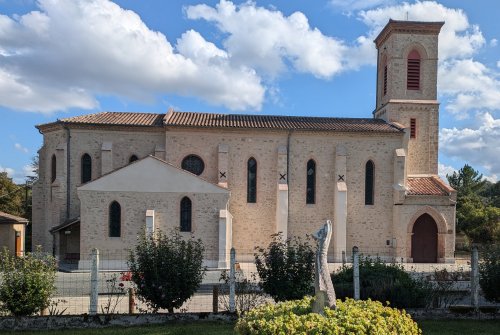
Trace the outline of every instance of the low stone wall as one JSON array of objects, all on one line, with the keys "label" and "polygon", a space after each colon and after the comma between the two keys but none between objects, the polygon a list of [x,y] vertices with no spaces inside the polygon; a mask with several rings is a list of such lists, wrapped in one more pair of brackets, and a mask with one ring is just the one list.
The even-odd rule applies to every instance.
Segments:
[{"label": "low stone wall", "polygon": [[235,322],[237,318],[236,314],[226,313],[174,313],[172,314],[143,314],[125,315],[121,314],[109,315],[101,315],[91,316],[87,315],[73,316],[43,316],[21,317],[0,317],[0,332],[7,330],[11,331],[16,330],[39,330],[76,329],[99,328],[114,326],[122,326],[120,327],[147,325],[171,323],[194,322]]},{"label": "low stone wall", "polygon": [[[0,331],[11,330],[43,330],[100,328],[114,326],[128,327],[133,326],[189,322],[223,322],[232,323],[237,320],[237,315],[229,313],[181,313],[165,314],[160,313],[158,314],[137,314],[131,315],[121,314],[88,316],[90,315],[70,316],[43,316],[21,317],[0,317]],[[500,308],[485,307],[479,312],[474,311],[468,306],[450,308],[448,309],[408,309],[407,312],[416,320],[456,320],[460,319],[481,320],[500,320]]]},{"label": "low stone wall", "polygon": [[414,320],[456,320],[460,319],[479,320],[500,320],[500,307],[481,307],[479,311],[475,311],[471,306],[452,306],[454,307],[439,309],[407,309],[406,311],[411,315]]}]

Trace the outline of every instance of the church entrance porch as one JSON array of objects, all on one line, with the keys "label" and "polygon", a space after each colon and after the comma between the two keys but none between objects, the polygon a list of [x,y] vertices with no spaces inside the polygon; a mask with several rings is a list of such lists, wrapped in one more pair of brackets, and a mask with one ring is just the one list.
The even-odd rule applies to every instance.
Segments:
[{"label": "church entrance porch", "polygon": [[414,263],[437,263],[438,233],[437,225],[434,219],[428,214],[423,214],[418,218],[413,226],[411,246],[411,256]]}]

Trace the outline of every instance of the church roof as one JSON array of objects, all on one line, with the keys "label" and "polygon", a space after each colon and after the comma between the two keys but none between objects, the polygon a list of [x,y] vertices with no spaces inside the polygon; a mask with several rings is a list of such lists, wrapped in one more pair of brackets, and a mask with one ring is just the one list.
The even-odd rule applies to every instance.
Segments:
[{"label": "church roof", "polygon": [[25,218],[20,217],[0,211],[0,224],[11,224],[28,223],[28,220]]},{"label": "church roof", "polygon": [[76,124],[88,124],[111,125],[121,125],[144,126],[163,126],[163,119],[166,114],[144,113],[116,112],[102,112],[98,113],[85,115],[62,119],[58,120],[63,123]]},{"label": "church roof", "polygon": [[170,111],[165,118],[165,122],[166,126],[183,127],[214,128],[235,128],[268,129],[295,130],[324,131],[359,132],[379,132],[400,133],[401,129],[380,119],[368,118],[343,118],[321,117],[287,116],[257,115],[225,114],[220,114]]},{"label": "church roof", "polygon": [[402,132],[402,128],[396,124],[388,123],[381,119],[367,118],[346,118],[291,116],[262,115],[224,114],[189,112],[180,112],[171,110],[166,114],[141,113],[127,112],[104,112],[73,117],[60,119],[55,122],[36,126],[43,132],[59,125],[104,126],[115,126],[164,127],[217,128],[262,129],[287,130],[320,131],[359,132],[398,133]]},{"label": "church roof", "polygon": [[408,177],[407,182],[408,190],[407,195],[429,195],[444,196],[448,196],[454,191],[451,187],[447,185],[437,176],[426,176],[422,177],[420,176],[416,177]]}]

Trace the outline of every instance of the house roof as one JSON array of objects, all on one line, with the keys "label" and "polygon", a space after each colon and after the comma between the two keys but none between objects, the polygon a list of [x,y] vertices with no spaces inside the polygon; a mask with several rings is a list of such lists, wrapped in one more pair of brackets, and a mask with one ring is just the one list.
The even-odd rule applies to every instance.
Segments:
[{"label": "house roof", "polygon": [[169,127],[210,128],[268,129],[281,130],[324,131],[355,132],[401,133],[403,128],[380,119],[368,118],[344,118],[322,117],[286,116],[227,114],[201,113],[195,112],[179,112],[171,110],[166,114],[137,113],[125,112],[105,112],[60,119],[55,122],[36,126],[43,132],[57,125],[112,126]]},{"label": "house roof", "polygon": [[410,177],[410,175],[407,179],[408,192],[406,193],[409,195],[427,195],[444,196],[448,196],[455,190],[449,186],[442,181],[438,176],[416,176]]},{"label": "house roof", "polygon": [[28,219],[20,217],[0,211],[0,224],[18,224],[22,223],[24,224],[28,223]]}]

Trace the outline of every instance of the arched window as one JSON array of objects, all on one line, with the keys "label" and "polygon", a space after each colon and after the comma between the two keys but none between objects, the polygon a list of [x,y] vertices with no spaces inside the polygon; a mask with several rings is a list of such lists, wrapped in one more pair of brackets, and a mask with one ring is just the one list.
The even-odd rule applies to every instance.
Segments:
[{"label": "arched window", "polygon": [[181,165],[182,169],[183,169],[197,175],[201,175],[204,170],[204,163],[202,159],[199,156],[191,154],[191,155],[186,156],[182,161]]},{"label": "arched window", "polygon": [[413,50],[408,54],[407,65],[407,90],[420,90],[420,69],[421,59],[420,55],[417,50]]},{"label": "arched window", "polygon": [[109,237],[120,237],[121,235],[121,208],[120,204],[116,201],[113,201],[110,206],[109,209]]},{"label": "arched window", "polygon": [[129,159],[129,163],[131,163],[138,160],[138,157],[135,155],[131,155]]},{"label": "arched window", "polygon": [[315,202],[315,193],[316,171],[316,165],[315,161],[311,159],[307,163],[307,178],[306,199],[306,203],[309,204],[314,204]]},{"label": "arched window", "polygon": [[365,172],[365,205],[373,205],[374,203],[374,175],[375,171],[374,163],[370,160],[366,163]]},{"label": "arched window", "polygon": [[92,160],[89,154],[85,153],[81,158],[81,184],[89,182],[92,178]]},{"label": "arched window", "polygon": [[191,200],[187,197],[183,197],[180,203],[180,231],[183,232],[191,232],[192,226],[192,204]]},{"label": "arched window", "polygon": [[257,163],[256,161],[253,157],[248,160],[247,167],[247,202],[250,203],[256,203],[257,181]]},{"label": "arched window", "polygon": [[55,180],[56,179],[57,167],[56,155],[54,154],[51,159],[51,182],[53,183]]}]

